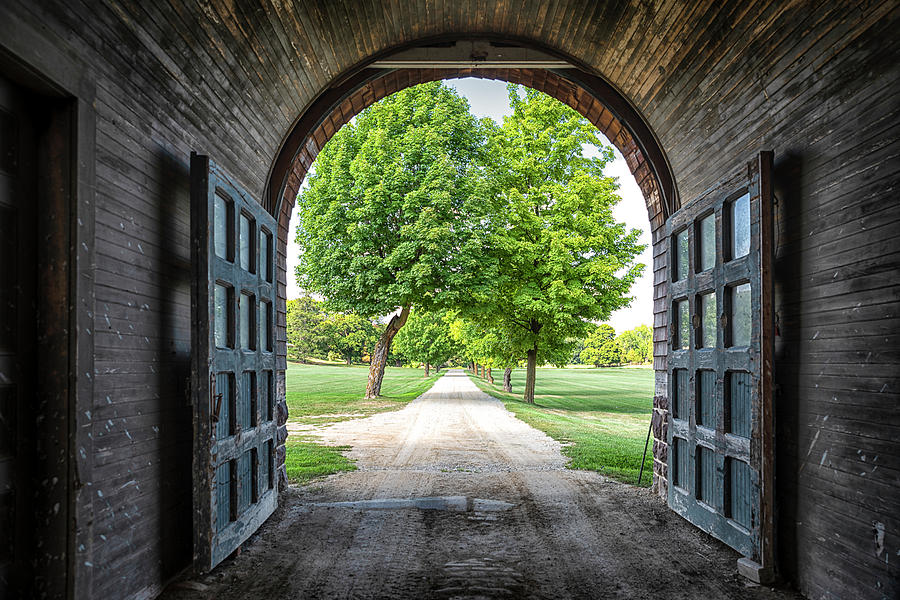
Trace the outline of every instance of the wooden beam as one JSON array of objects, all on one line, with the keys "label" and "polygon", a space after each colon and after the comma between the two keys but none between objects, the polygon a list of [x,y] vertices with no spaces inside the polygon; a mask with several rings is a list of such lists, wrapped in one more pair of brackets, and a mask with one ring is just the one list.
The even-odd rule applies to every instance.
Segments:
[{"label": "wooden beam", "polygon": [[535,49],[502,45],[495,45],[485,40],[460,40],[451,45],[443,44],[411,48],[397,53],[373,63],[370,67],[391,69],[404,68],[438,69],[457,68],[473,69],[486,68],[543,68],[547,69],[566,68],[575,68],[570,63]]},{"label": "wooden beam", "polygon": [[430,60],[426,59],[418,60],[411,59],[401,60],[391,60],[377,61],[370,66],[374,68],[391,69],[406,68],[429,69],[448,69],[452,68],[469,69],[523,68],[536,69],[555,69],[576,68],[564,61],[550,60],[537,60],[533,61],[523,60],[519,61],[493,60],[478,61],[470,60]]},{"label": "wooden beam", "polygon": [[773,151],[762,151],[759,155],[760,199],[760,267],[762,288],[761,293],[761,337],[760,342],[761,376],[760,471],[761,488],[760,493],[760,558],[763,571],[763,579],[771,578],[775,568],[775,470],[774,383],[775,337],[773,276],[774,272],[774,199],[773,189],[774,163]]}]

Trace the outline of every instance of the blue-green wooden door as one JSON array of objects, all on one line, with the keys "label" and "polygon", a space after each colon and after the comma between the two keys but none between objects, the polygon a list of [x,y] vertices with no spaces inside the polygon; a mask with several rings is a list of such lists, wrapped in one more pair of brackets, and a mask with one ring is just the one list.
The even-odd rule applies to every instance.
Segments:
[{"label": "blue-green wooden door", "polygon": [[270,516],[278,504],[274,474],[275,425],[274,410],[275,355],[274,350],[274,313],[276,285],[274,279],[275,220],[261,205],[206,156],[191,154],[192,234],[192,391],[194,411],[194,560],[198,570],[209,570],[235,550]]},{"label": "blue-green wooden door", "polygon": [[732,547],[760,567],[770,567],[772,552],[772,492],[771,341],[771,292],[768,269],[771,258],[771,153],[761,153],[759,158],[674,213],[667,222],[670,277],[668,297],[670,337],[667,366],[671,412],[668,430],[669,506],[679,514]]}]

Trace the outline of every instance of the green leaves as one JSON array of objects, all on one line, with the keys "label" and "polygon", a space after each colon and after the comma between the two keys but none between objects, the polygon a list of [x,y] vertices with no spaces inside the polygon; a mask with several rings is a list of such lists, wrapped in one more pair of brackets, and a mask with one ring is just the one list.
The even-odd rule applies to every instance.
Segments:
[{"label": "green leaves", "polygon": [[614,329],[609,324],[599,324],[584,341],[584,347],[580,355],[582,362],[586,364],[592,364],[596,366],[620,364],[624,358],[624,354],[621,348],[617,342]]},{"label": "green leaves", "polygon": [[328,317],[321,302],[306,296],[293,300],[288,300],[286,304],[286,325],[287,341],[290,346],[288,354],[300,359],[327,355],[328,349],[328,341],[323,332],[322,325]]},{"label": "green leaves", "polygon": [[601,147],[597,157],[585,156],[584,144],[600,145],[596,129],[573,110],[543,94],[510,85],[509,90],[513,114],[490,133],[492,167],[487,175],[503,221],[495,224],[492,247],[499,265],[496,283],[484,302],[494,307],[493,313],[513,327],[525,329],[522,350],[538,345],[553,354],[563,349],[567,339],[582,337],[596,320],[607,319],[611,312],[628,304],[628,289],[644,268],[633,261],[643,248],[637,242],[639,231],[627,231],[624,225],[613,221],[612,208],[618,201],[616,180],[602,175],[603,166],[612,158],[611,149]]},{"label": "green leaves", "polygon": [[435,312],[413,311],[404,326],[397,334],[393,342],[393,351],[409,361],[431,364],[439,367],[453,355],[454,345],[450,332],[450,325],[447,313],[440,311]]},{"label": "green leaves", "polygon": [[359,361],[364,353],[370,354],[374,349],[378,334],[372,322],[362,316],[351,313],[333,313],[322,324],[323,335],[329,342],[329,350],[339,355],[349,364],[354,361]]},{"label": "green leaves", "polygon": [[579,359],[582,363],[598,366],[618,365],[624,362],[638,364],[644,363],[652,359],[652,329],[646,325],[642,325],[616,336],[613,328],[607,324],[599,324],[583,341]]},{"label": "green leaves", "polygon": [[626,331],[619,335],[616,339],[623,352],[626,361],[632,363],[643,363],[652,360],[653,354],[653,333],[651,328],[647,325],[640,325],[634,329]]},{"label": "green leaves", "polygon": [[310,297],[287,301],[287,320],[286,325],[287,341],[291,345],[289,354],[301,359],[314,357],[323,359],[329,355],[336,355],[346,362],[359,361],[365,353],[370,353],[373,349],[378,336],[375,326],[368,319],[353,313],[327,313],[323,302]]},{"label": "green leaves", "polygon": [[512,337],[519,333],[514,329],[506,328],[488,321],[479,321],[472,319],[456,318],[451,321],[449,329],[452,339],[462,347],[464,357],[477,363],[491,368],[513,366],[523,357],[517,350],[518,345]]},{"label": "green leaves", "polygon": [[484,209],[475,194],[475,162],[484,144],[480,126],[468,109],[468,103],[439,82],[415,86],[389,97],[359,114],[354,124],[343,127],[318,155],[316,172],[297,201],[301,220],[296,239],[304,250],[296,274],[301,287],[324,295],[332,308],[373,316],[390,313],[398,306],[414,304],[425,308],[463,297],[462,290],[476,278],[471,269],[477,262],[474,255],[484,244],[478,239]]}]

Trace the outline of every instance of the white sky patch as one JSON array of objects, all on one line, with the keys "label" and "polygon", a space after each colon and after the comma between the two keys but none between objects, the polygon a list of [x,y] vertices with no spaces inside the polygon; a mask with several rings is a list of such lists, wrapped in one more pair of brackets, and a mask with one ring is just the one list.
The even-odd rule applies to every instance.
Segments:
[{"label": "white sky patch", "polygon": [[[630,307],[614,312],[608,322],[618,333],[645,324],[652,325],[653,302],[652,297],[652,249],[646,205],[643,196],[622,155],[614,147],[615,159],[605,169],[606,174],[618,178],[621,201],[614,209],[614,217],[629,228],[636,228],[642,231],[640,242],[647,247],[637,260],[646,265],[643,276],[632,286],[631,294],[634,298]],[[451,80],[445,82],[468,100],[473,114],[478,118],[489,117],[500,124],[503,116],[511,114],[506,88],[506,82],[468,78]],[[294,211],[289,228],[290,236],[287,249],[287,299],[298,298],[302,293],[295,281],[294,271],[300,250],[294,239],[298,212]],[[601,133],[601,138],[607,145],[611,145]]]}]

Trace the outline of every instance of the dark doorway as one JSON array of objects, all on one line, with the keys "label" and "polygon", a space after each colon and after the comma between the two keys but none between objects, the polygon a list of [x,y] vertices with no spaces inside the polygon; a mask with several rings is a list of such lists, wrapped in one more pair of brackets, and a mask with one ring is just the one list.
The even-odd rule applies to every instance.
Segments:
[{"label": "dark doorway", "polygon": [[65,596],[68,558],[69,471],[68,348],[68,215],[70,180],[70,105],[65,101],[38,96],[10,80],[0,76],[0,590],[14,597]]},{"label": "dark doorway", "polygon": [[0,585],[12,590],[21,589],[31,578],[28,568],[33,550],[33,513],[28,504],[33,491],[29,481],[32,468],[34,418],[29,413],[34,403],[33,395],[36,365],[36,271],[35,267],[36,213],[36,154],[34,146],[34,125],[29,96],[22,89],[5,79],[0,79],[0,537]]}]

